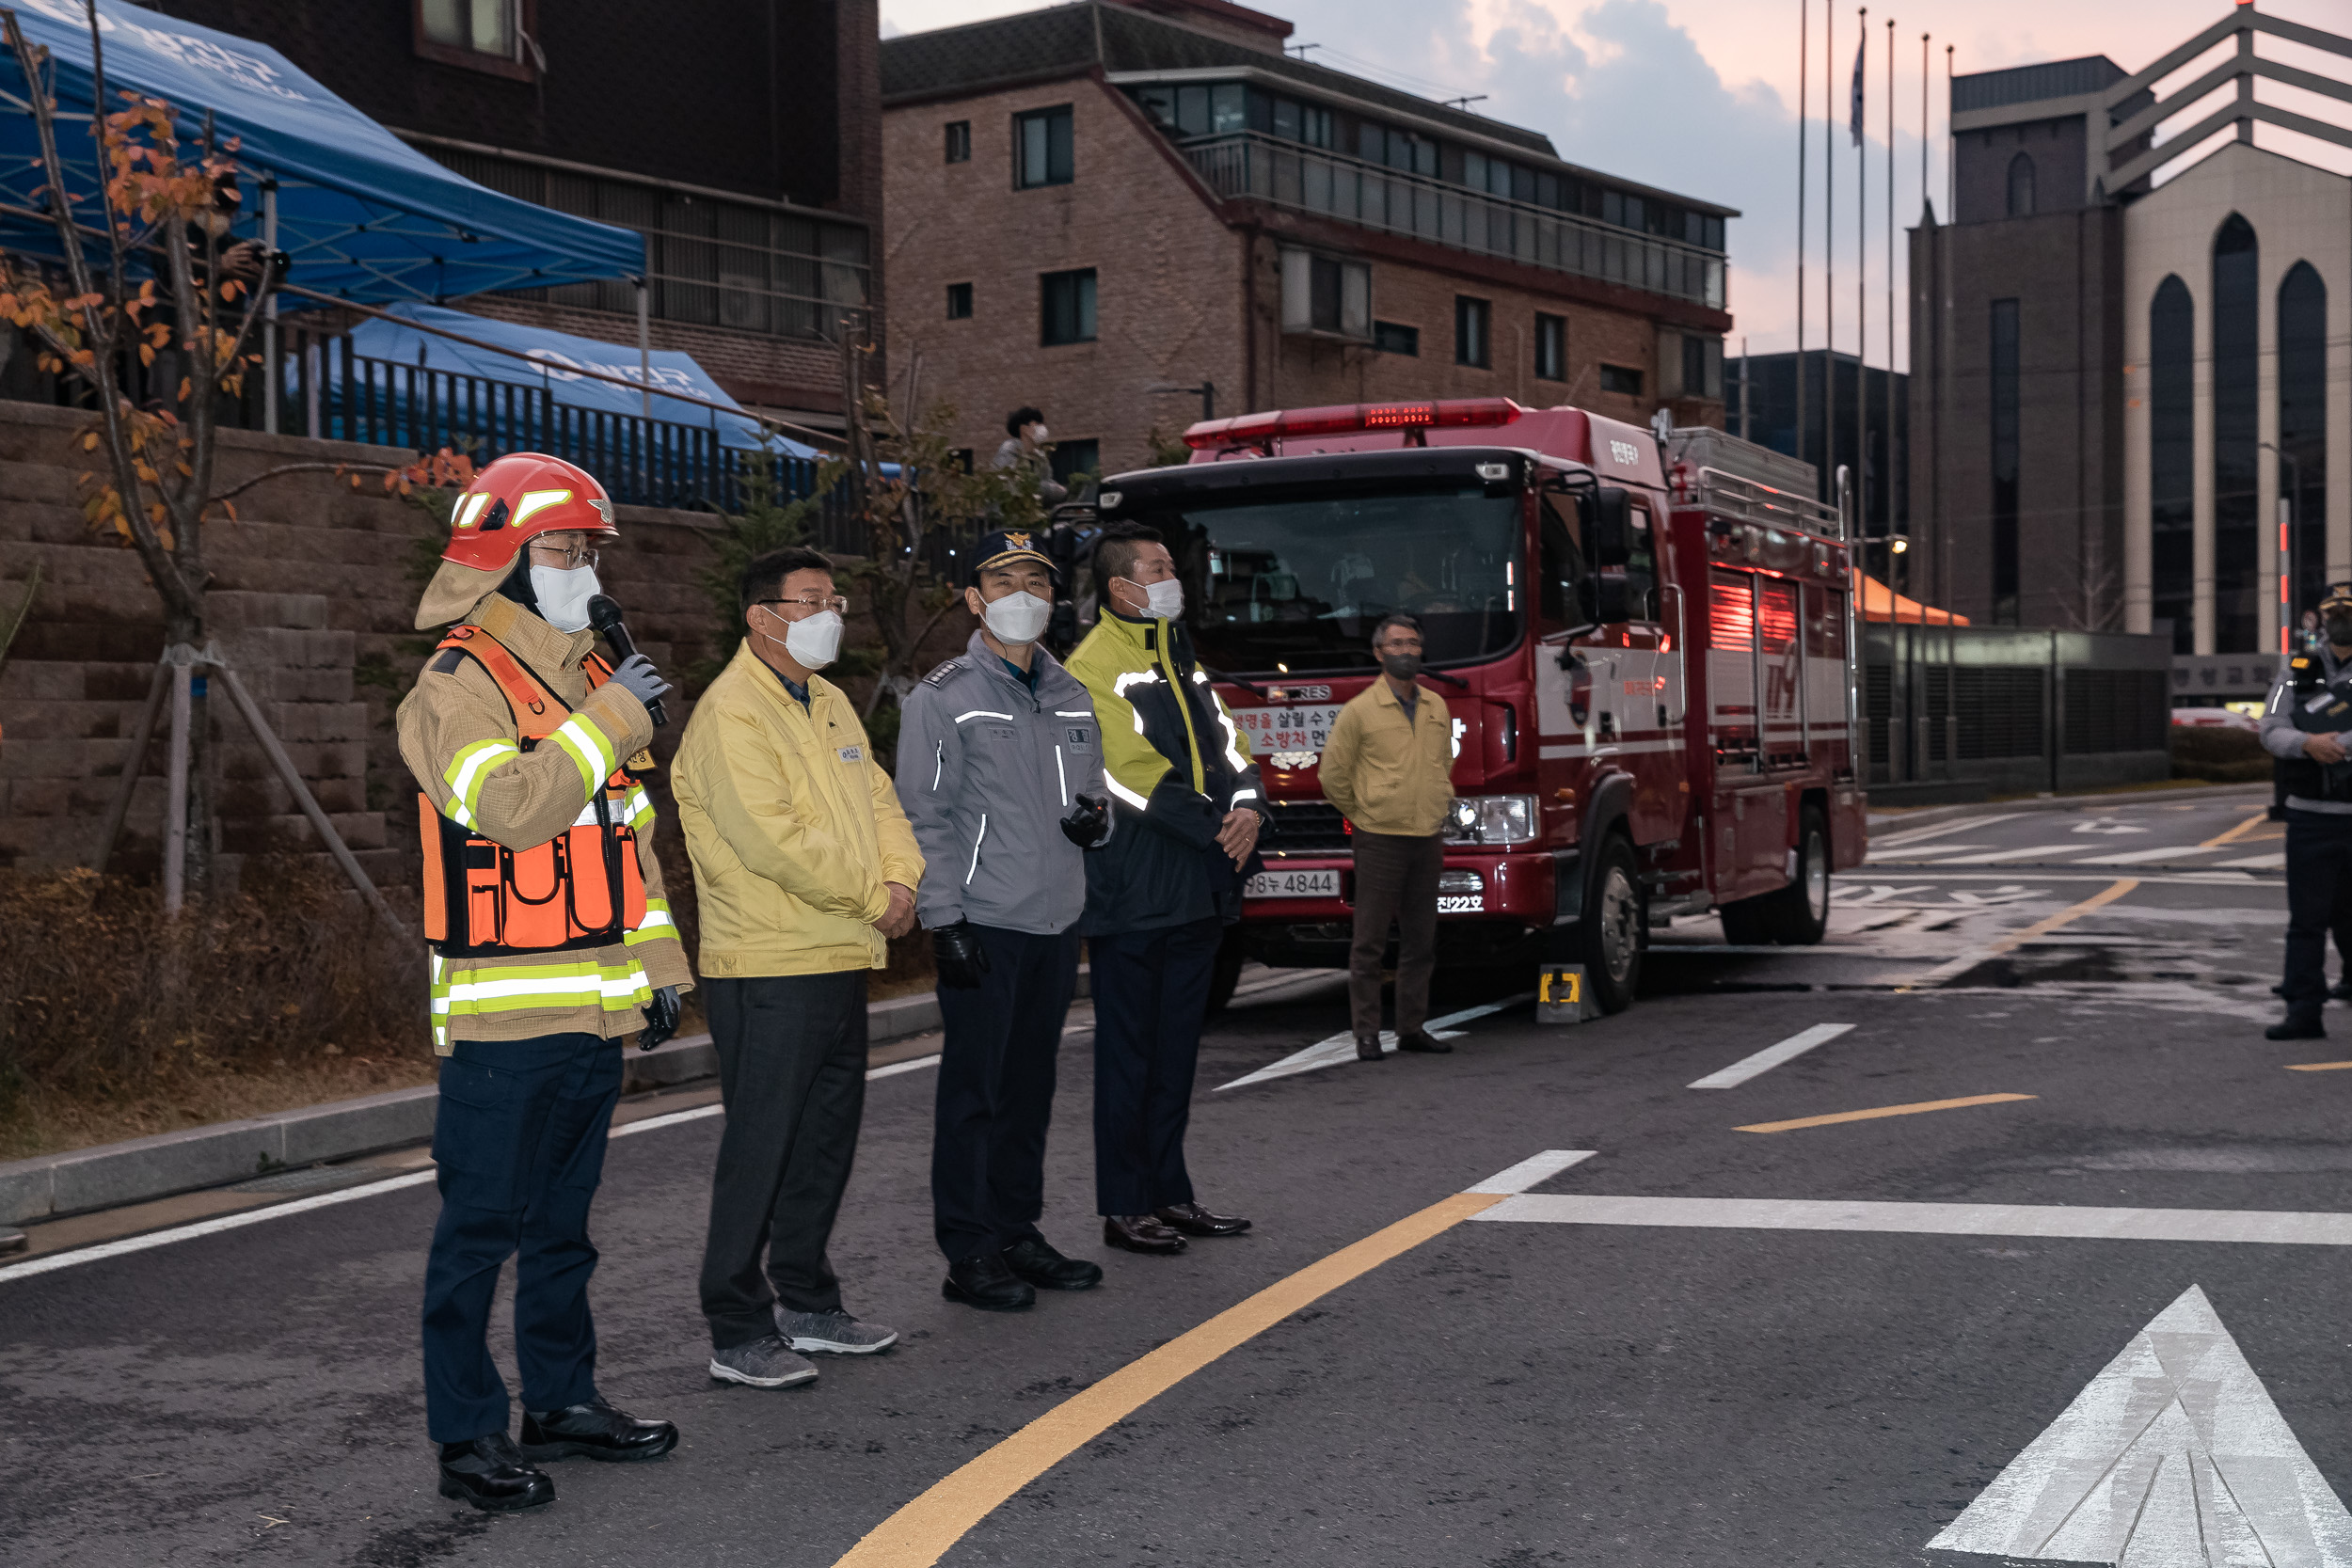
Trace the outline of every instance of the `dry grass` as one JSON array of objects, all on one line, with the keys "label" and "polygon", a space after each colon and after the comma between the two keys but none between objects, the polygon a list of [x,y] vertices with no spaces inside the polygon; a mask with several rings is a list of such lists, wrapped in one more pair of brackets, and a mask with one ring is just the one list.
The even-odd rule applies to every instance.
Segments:
[{"label": "dry grass", "polygon": [[303,863],[255,863],[244,872],[249,893],[189,908],[176,923],[164,920],[157,889],[86,872],[0,873],[0,1154],[72,1147],[425,1081],[431,1071],[421,953],[378,930],[359,902],[326,873]]}]

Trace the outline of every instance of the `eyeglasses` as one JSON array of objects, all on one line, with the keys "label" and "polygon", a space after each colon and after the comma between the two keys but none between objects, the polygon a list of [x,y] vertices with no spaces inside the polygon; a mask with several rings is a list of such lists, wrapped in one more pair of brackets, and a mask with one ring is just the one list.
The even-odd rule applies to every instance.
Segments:
[{"label": "eyeglasses", "polygon": [[598,566],[599,551],[584,545],[565,546],[537,540],[531,542],[530,548],[535,552],[542,552],[553,561],[560,561],[566,569],[576,569],[584,566],[592,570]]},{"label": "eyeglasses", "polygon": [[808,596],[765,600],[756,603],[771,607],[787,606],[795,607],[804,614],[827,610],[845,615],[850,604],[845,596],[836,594],[829,596]]}]

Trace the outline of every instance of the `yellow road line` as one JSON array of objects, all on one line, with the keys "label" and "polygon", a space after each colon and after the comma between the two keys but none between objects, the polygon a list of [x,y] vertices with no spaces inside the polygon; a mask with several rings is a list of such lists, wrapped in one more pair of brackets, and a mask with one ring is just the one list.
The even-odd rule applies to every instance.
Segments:
[{"label": "yellow road line", "polygon": [[2023,944],[2058,928],[2104,906],[2126,895],[2139,885],[2137,879],[2122,879],[2078,903],[1992,942],[1987,949],[1989,955],[1995,956],[2009,953]]},{"label": "yellow road line", "polygon": [[2204,849],[2217,848],[2236,841],[2256,826],[2269,820],[2266,808],[2241,822],[2233,828],[2201,844],[2198,847]]},{"label": "yellow road line", "polygon": [[1802,1129],[2002,1102],[2033,1100],[2037,1096],[2010,1093],[2000,1093],[1874,1108],[1743,1126],[1733,1129],[1743,1132],[1771,1133]]},{"label": "yellow road line", "polygon": [[1164,1391],[1312,1302],[1499,1202],[1504,1195],[1463,1193],[1450,1196],[1286,1277],[1097,1382],[962,1465],[892,1514],[836,1562],[835,1568],[929,1568],[988,1514],[1062,1460]]},{"label": "yellow road line", "polygon": [[2352,1061],[2288,1065],[2285,1069],[2304,1072],[2352,1069]]}]

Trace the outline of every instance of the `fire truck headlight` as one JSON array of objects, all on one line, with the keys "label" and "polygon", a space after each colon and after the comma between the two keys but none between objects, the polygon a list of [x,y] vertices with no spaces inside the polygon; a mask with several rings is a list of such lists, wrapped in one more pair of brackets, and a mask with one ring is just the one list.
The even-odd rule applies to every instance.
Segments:
[{"label": "fire truck headlight", "polygon": [[1536,836],[1537,808],[1534,796],[1514,795],[1478,798],[1455,798],[1451,803],[1442,840],[1450,844],[1506,845],[1532,841]]}]

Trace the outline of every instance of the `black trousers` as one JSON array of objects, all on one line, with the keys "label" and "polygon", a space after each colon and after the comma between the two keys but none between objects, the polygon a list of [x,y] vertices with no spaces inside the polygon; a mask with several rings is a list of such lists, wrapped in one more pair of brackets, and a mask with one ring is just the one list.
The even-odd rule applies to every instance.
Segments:
[{"label": "black trousers", "polygon": [[2286,813],[2286,874],[2289,920],[2285,942],[2284,996],[2290,1012],[2316,1014],[2324,1006],[2327,991],[2325,955],[2330,931],[2352,924],[2352,815],[2313,812],[2289,807]]},{"label": "black trousers", "polygon": [[1387,835],[1359,832],[1354,834],[1354,924],[1350,958],[1350,996],[1353,1032],[1360,1039],[1380,1034],[1381,967],[1392,921],[1398,932],[1399,951],[1395,987],[1395,1027],[1401,1037],[1423,1030],[1435,962],[1439,874],[1443,867],[1443,845],[1440,836]]},{"label": "black trousers", "polygon": [[459,1040],[440,1066],[433,1149],[442,1203],[427,1259],[421,1317],[428,1435],[436,1442],[462,1442],[508,1429],[509,1394],[485,1342],[493,1298],[505,1259],[517,1257],[514,1316],[516,1358],[526,1410],[556,1410],[595,1397],[596,1338],[586,1291],[599,1256],[588,1238],[587,1218],[600,1178],[611,1117],[623,1081],[620,1041],[582,1033],[497,1042]]},{"label": "black trousers", "polygon": [[936,1238],[951,1263],[1033,1236],[1042,1211],[1042,1169],[1062,1032],[1074,988],[1080,939],[1074,933],[1033,934],[973,926],[991,966],[978,988],[937,990],[946,1032],[938,1075],[931,1177]]},{"label": "black trousers", "polygon": [[1091,990],[1096,1013],[1094,1116],[1098,1212],[1105,1215],[1140,1214],[1195,1198],[1183,1153],[1198,1051],[1214,964],[1224,934],[1221,920],[1212,917],[1182,926],[1089,939]]},{"label": "black trousers", "polygon": [[774,1303],[795,1312],[838,1310],[843,1303],[826,1248],[850,1169],[862,1117],[867,1066],[866,971],[703,981],[718,1063],[726,1122],[716,1163],[699,1293],[715,1347],[723,1350],[772,1334]]}]

